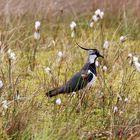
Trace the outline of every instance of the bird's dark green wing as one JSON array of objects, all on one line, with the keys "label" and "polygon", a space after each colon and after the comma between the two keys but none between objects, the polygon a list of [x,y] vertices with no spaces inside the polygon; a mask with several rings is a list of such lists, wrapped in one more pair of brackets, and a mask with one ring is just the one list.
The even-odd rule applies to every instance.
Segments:
[{"label": "bird's dark green wing", "polygon": [[92,79],[93,78],[93,74],[89,73],[89,75],[88,73],[86,77],[84,77],[82,76],[81,72],[76,73],[66,84],[65,83],[64,90],[68,93],[73,91],[77,91],[84,88]]}]

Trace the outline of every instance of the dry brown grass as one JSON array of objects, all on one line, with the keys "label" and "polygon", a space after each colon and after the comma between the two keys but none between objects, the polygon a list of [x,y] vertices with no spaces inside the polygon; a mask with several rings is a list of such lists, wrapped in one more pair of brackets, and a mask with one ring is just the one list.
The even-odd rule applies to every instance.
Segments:
[{"label": "dry brown grass", "polygon": [[66,0],[40,0],[42,1],[36,0],[29,0],[31,1],[23,0],[1,0],[0,3],[0,15],[7,15],[7,14],[19,16],[23,15],[40,16],[46,18],[51,18],[57,16],[63,11],[63,15],[79,15],[79,13],[85,14],[88,12],[93,12],[96,8],[100,8],[104,9],[105,13],[107,13],[116,16],[114,15],[119,15],[124,8],[130,12],[128,13],[130,13],[137,16],[137,18],[140,14],[139,12],[140,8],[140,0],[107,0],[103,1],[99,0],[70,0],[72,1]]}]

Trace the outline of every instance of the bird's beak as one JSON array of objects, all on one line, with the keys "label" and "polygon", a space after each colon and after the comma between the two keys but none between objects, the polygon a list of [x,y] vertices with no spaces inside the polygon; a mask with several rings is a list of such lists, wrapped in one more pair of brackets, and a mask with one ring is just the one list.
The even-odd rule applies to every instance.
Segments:
[{"label": "bird's beak", "polygon": [[84,50],[88,50],[86,51],[91,50],[83,47],[82,47],[77,43],[76,43],[78,47],[79,47]]},{"label": "bird's beak", "polygon": [[100,57],[104,58],[104,55],[103,57],[100,53],[99,56]]}]

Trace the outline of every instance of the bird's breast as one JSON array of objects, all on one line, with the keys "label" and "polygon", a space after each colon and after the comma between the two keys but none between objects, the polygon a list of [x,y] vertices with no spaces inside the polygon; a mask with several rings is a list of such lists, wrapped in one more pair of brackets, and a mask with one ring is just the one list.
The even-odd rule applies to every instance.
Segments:
[{"label": "bird's breast", "polygon": [[95,83],[97,77],[96,77],[94,73],[89,70],[88,69],[88,74],[92,74],[93,76],[93,77],[89,83],[86,85],[91,86]]}]

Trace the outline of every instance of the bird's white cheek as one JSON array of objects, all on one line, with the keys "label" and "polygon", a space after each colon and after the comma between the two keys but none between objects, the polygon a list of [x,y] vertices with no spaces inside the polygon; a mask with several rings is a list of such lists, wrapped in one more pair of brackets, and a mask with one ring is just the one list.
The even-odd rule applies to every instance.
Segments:
[{"label": "bird's white cheek", "polygon": [[95,55],[90,55],[89,57],[89,61],[90,63],[94,63],[97,56]]}]

